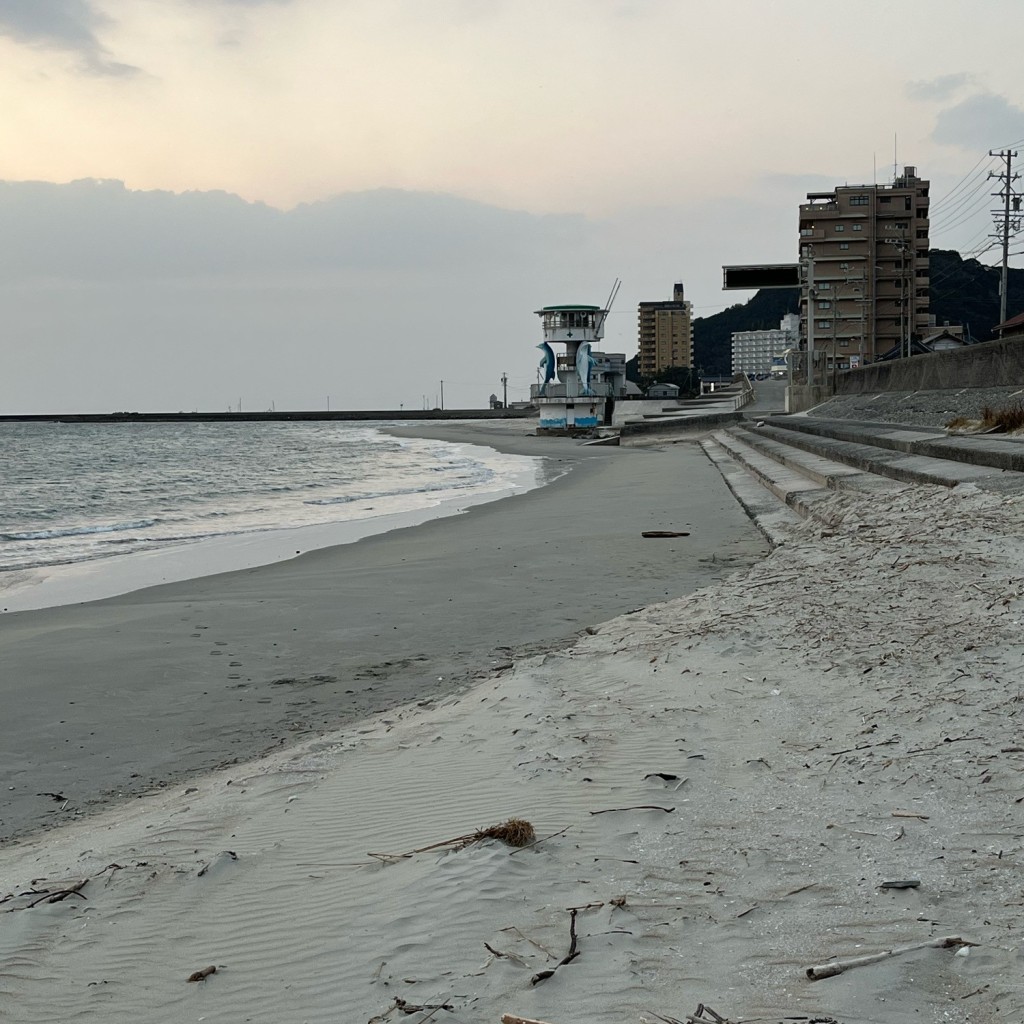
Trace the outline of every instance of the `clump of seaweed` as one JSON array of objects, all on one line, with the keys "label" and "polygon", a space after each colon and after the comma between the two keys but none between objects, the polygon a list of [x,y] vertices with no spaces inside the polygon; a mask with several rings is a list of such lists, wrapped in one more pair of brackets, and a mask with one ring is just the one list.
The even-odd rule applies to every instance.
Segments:
[{"label": "clump of seaweed", "polygon": [[401,854],[388,854],[372,853],[368,855],[388,862],[404,859],[416,854],[449,847],[457,851],[488,839],[497,839],[510,846],[520,848],[528,846],[536,840],[535,829],[528,820],[512,817],[501,823],[463,835],[444,840]]}]

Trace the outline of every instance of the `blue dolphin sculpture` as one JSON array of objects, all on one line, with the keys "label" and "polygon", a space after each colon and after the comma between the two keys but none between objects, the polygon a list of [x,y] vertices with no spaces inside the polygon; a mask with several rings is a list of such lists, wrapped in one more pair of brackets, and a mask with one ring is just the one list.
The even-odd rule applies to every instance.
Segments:
[{"label": "blue dolphin sculpture", "polygon": [[544,371],[544,380],[540,389],[540,394],[543,395],[548,383],[556,378],[555,365],[555,355],[553,350],[547,342],[543,342],[535,346],[544,353],[539,365]]},{"label": "blue dolphin sculpture", "polygon": [[597,362],[591,354],[591,343],[583,343],[578,347],[576,355],[576,368],[581,386],[581,394],[586,395],[591,395],[590,380],[591,372]]}]

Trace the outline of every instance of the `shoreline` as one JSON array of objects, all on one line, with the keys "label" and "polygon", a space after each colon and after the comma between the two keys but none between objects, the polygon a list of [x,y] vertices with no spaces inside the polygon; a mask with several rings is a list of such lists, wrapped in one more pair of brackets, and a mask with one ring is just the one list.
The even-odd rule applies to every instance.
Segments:
[{"label": "shoreline", "polygon": [[[46,891],[86,877],[88,898],[11,911],[0,949],[17,966],[1,993],[26,1024],[52,1019],[89,1024],[135,1021],[142,991],[152,1020],[432,1021],[477,1024],[511,1013],[556,1024],[685,1018],[700,1003],[733,1020],[1000,1024],[1024,1013],[1019,878],[1024,856],[1018,666],[1024,501],[975,489],[896,486],[869,496],[840,492],[830,502],[829,523],[804,521],[773,554],[688,595],[603,622],[570,646],[517,657],[468,689],[373,716],[359,725],[157,796],[0,851],[4,877]],[[520,852],[494,842],[407,854],[514,815],[529,819],[543,841]],[[924,948],[818,982],[807,979],[806,967],[948,936],[964,936],[951,949]],[[199,986],[185,979],[208,964],[218,969]],[[562,965],[572,930],[578,957]],[[892,878],[917,884],[887,889]]]},{"label": "shoreline", "polygon": [[[425,523],[433,519],[460,514],[469,507],[509,497],[547,484],[556,474],[543,461],[517,473],[509,486],[492,487],[409,510],[323,524],[250,531],[242,534],[227,534],[171,544],[148,551],[0,572],[0,615],[100,600],[164,584],[181,582],[211,575],[246,570],[293,558],[300,553],[359,542],[363,538]],[[489,443],[479,424],[464,424],[455,438],[390,423],[381,424],[378,431],[395,436],[447,440],[460,445],[471,445],[499,455],[527,453],[501,451]]]},{"label": "shoreline", "polygon": [[[0,764],[5,796],[0,835],[9,840],[225,764],[241,762],[413,700],[433,700],[462,688],[479,674],[530,651],[569,643],[593,622],[696,588],[764,555],[767,547],[704,455],[689,445],[664,451],[594,448],[511,433],[506,437],[462,428],[445,438],[520,449],[574,465],[573,470],[541,488],[470,508],[463,516],[439,519],[252,569],[169,584],[95,602],[7,614],[0,621],[0,655],[6,667],[0,698],[13,712],[0,725]],[[649,527],[693,526],[693,537],[651,544],[639,534]]]}]

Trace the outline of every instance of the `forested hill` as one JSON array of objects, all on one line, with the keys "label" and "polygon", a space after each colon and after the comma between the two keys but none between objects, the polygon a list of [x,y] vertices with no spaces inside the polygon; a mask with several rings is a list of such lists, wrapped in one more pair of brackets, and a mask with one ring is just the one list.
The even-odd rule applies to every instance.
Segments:
[{"label": "forested hill", "polygon": [[695,367],[703,374],[711,377],[731,374],[731,334],[737,331],[777,329],[783,316],[788,312],[799,312],[799,289],[759,290],[747,303],[732,306],[715,315],[697,318],[693,322]]},{"label": "forested hill", "polygon": [[[930,253],[930,309],[939,328],[947,321],[952,324],[963,324],[974,341],[992,340],[995,336],[993,328],[999,321],[1000,300],[999,291],[1001,268],[984,265],[975,259],[963,260],[957,251],[932,249]],[[1024,270],[1012,268],[1008,272],[1007,319],[1024,311]]]},{"label": "forested hill", "polygon": [[[999,268],[984,265],[975,259],[963,260],[957,251],[932,249],[930,253],[930,307],[940,328],[944,323],[963,324],[974,341],[984,341],[994,338],[993,328],[999,321]],[[748,302],[730,307],[715,315],[694,319],[695,367],[707,375],[728,375],[731,371],[731,334],[735,331],[777,328],[784,313],[798,311],[799,290],[795,289],[759,290]],[[1008,273],[1007,318],[1024,311],[1024,270],[1011,268]]]}]

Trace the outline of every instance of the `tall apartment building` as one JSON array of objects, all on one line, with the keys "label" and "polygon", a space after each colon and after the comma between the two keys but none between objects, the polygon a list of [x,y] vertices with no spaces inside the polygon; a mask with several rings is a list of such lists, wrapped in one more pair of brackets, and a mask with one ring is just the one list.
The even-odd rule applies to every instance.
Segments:
[{"label": "tall apartment building", "polygon": [[900,346],[906,351],[910,339],[927,334],[929,322],[929,181],[918,178],[915,167],[907,166],[891,185],[838,186],[832,192],[808,193],[807,203],[800,206],[801,334],[806,339],[810,328],[814,350],[825,355],[821,362],[830,369],[860,365]]},{"label": "tall apartment building", "polygon": [[692,303],[684,299],[684,287],[680,281],[673,286],[673,298],[668,301],[652,301],[640,302],[638,306],[638,370],[643,377],[654,377],[667,367],[692,367],[693,361]]},{"label": "tall apartment building", "polygon": [[771,372],[774,357],[781,357],[787,350],[797,348],[799,343],[799,315],[789,312],[782,317],[779,327],[775,329],[733,332],[731,336],[732,350],[732,370],[734,374],[744,373],[748,375],[767,374]]}]

